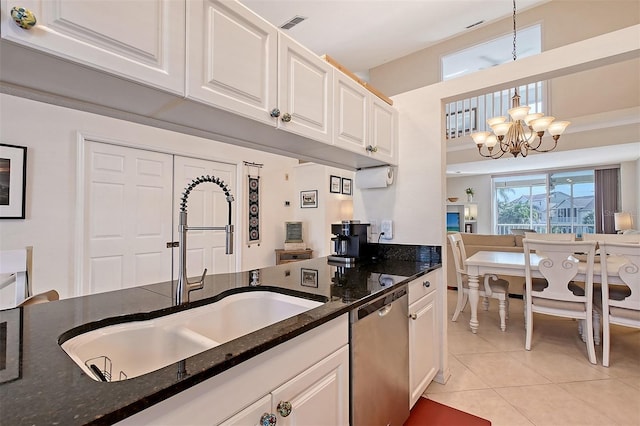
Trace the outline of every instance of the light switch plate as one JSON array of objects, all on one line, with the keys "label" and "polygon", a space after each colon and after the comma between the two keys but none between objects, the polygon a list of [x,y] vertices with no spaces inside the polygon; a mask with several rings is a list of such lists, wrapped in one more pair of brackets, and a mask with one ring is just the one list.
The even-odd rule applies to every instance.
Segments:
[{"label": "light switch plate", "polygon": [[381,222],[380,231],[383,233],[382,238],[388,240],[389,240],[393,238],[393,232],[392,221],[390,220],[382,220]]}]

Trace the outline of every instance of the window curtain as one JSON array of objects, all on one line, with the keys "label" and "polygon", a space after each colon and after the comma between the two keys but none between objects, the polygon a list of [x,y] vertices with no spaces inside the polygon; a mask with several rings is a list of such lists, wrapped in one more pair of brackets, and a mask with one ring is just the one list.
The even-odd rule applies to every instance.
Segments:
[{"label": "window curtain", "polygon": [[596,233],[615,233],[614,218],[614,213],[618,211],[619,189],[619,168],[613,168],[611,169],[596,169],[594,178],[595,180],[595,204],[594,208],[595,212]]}]

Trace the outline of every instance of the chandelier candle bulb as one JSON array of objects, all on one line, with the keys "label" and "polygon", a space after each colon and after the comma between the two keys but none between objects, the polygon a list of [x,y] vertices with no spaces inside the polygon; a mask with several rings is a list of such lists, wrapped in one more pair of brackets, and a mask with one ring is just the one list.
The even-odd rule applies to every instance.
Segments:
[{"label": "chandelier candle bulb", "polygon": [[550,116],[546,116],[532,121],[531,125],[534,131],[539,132],[544,132],[549,126],[555,118],[555,117]]},{"label": "chandelier candle bulb", "polygon": [[503,123],[506,121],[507,117],[505,116],[496,116],[498,117],[489,118],[487,121],[487,125],[488,123],[489,127],[492,127],[497,124]]},{"label": "chandelier candle bulb", "polygon": [[563,133],[570,123],[569,121],[558,121],[550,124],[547,130],[553,136],[559,136]]},{"label": "chandelier candle bulb", "polygon": [[519,106],[521,107],[517,107],[509,109],[508,112],[511,117],[514,121],[521,120],[522,120],[528,115],[530,108],[529,106]]},{"label": "chandelier candle bulb", "polygon": [[493,130],[496,136],[503,136],[507,134],[513,123],[511,122],[504,122],[506,123],[495,124],[497,125],[492,126],[492,130]]},{"label": "chandelier candle bulb", "polygon": [[536,119],[541,118],[545,115],[542,113],[534,113],[532,114],[528,114],[523,120],[527,126],[530,126],[531,121],[535,120]]},{"label": "chandelier candle bulb", "polygon": [[481,132],[476,132],[471,134],[471,136],[475,143],[479,146],[484,145],[485,141],[490,134],[490,132],[486,131],[479,131]]}]

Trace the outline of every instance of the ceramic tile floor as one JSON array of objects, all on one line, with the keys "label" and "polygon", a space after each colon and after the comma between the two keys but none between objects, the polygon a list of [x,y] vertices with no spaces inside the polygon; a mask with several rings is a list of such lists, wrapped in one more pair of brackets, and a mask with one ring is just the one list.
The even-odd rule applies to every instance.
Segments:
[{"label": "ceramic tile floor", "polygon": [[598,365],[591,365],[587,359],[586,346],[577,334],[577,323],[573,320],[534,314],[534,332],[531,352],[524,349],[525,334],[522,299],[510,299],[510,313],[506,332],[500,331],[497,301],[492,299],[489,311],[479,310],[480,330],[474,335],[469,330],[470,309],[468,305],[455,323],[450,321],[456,303],[457,291],[448,289],[448,339],[450,378],[444,385],[433,382],[425,392],[425,397],[476,415],[491,421],[493,426],[544,426],[587,425],[608,426],[619,425],[640,426],[640,330],[615,326],[612,330],[610,368],[602,367],[602,348],[596,347]]}]

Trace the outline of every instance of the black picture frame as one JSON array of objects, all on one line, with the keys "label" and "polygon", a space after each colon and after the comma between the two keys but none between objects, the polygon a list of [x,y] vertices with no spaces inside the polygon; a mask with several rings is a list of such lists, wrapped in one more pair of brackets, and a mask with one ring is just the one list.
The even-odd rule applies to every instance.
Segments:
[{"label": "black picture frame", "polygon": [[300,282],[301,286],[316,288],[318,288],[318,270],[314,269],[301,268],[301,273]]},{"label": "black picture frame", "polygon": [[318,208],[318,190],[307,190],[300,192],[300,208]]},{"label": "black picture frame", "polygon": [[330,178],[330,193],[341,193],[341,179],[339,176],[331,175]]},{"label": "black picture frame", "polygon": [[0,371],[0,383],[5,383],[20,379],[22,376],[21,360],[22,356],[22,336],[23,330],[22,326],[23,316],[23,309],[8,309],[0,311],[0,336],[2,336],[2,344],[5,353],[3,353],[5,364]]},{"label": "black picture frame", "polygon": [[465,226],[465,233],[473,233],[473,227],[471,223],[466,223]]},{"label": "black picture frame", "polygon": [[341,183],[341,190],[342,194],[347,195],[352,195],[352,179],[346,178],[342,178]]},{"label": "black picture frame", "polygon": [[26,194],[27,147],[5,144],[0,144],[0,219],[25,219]]}]

